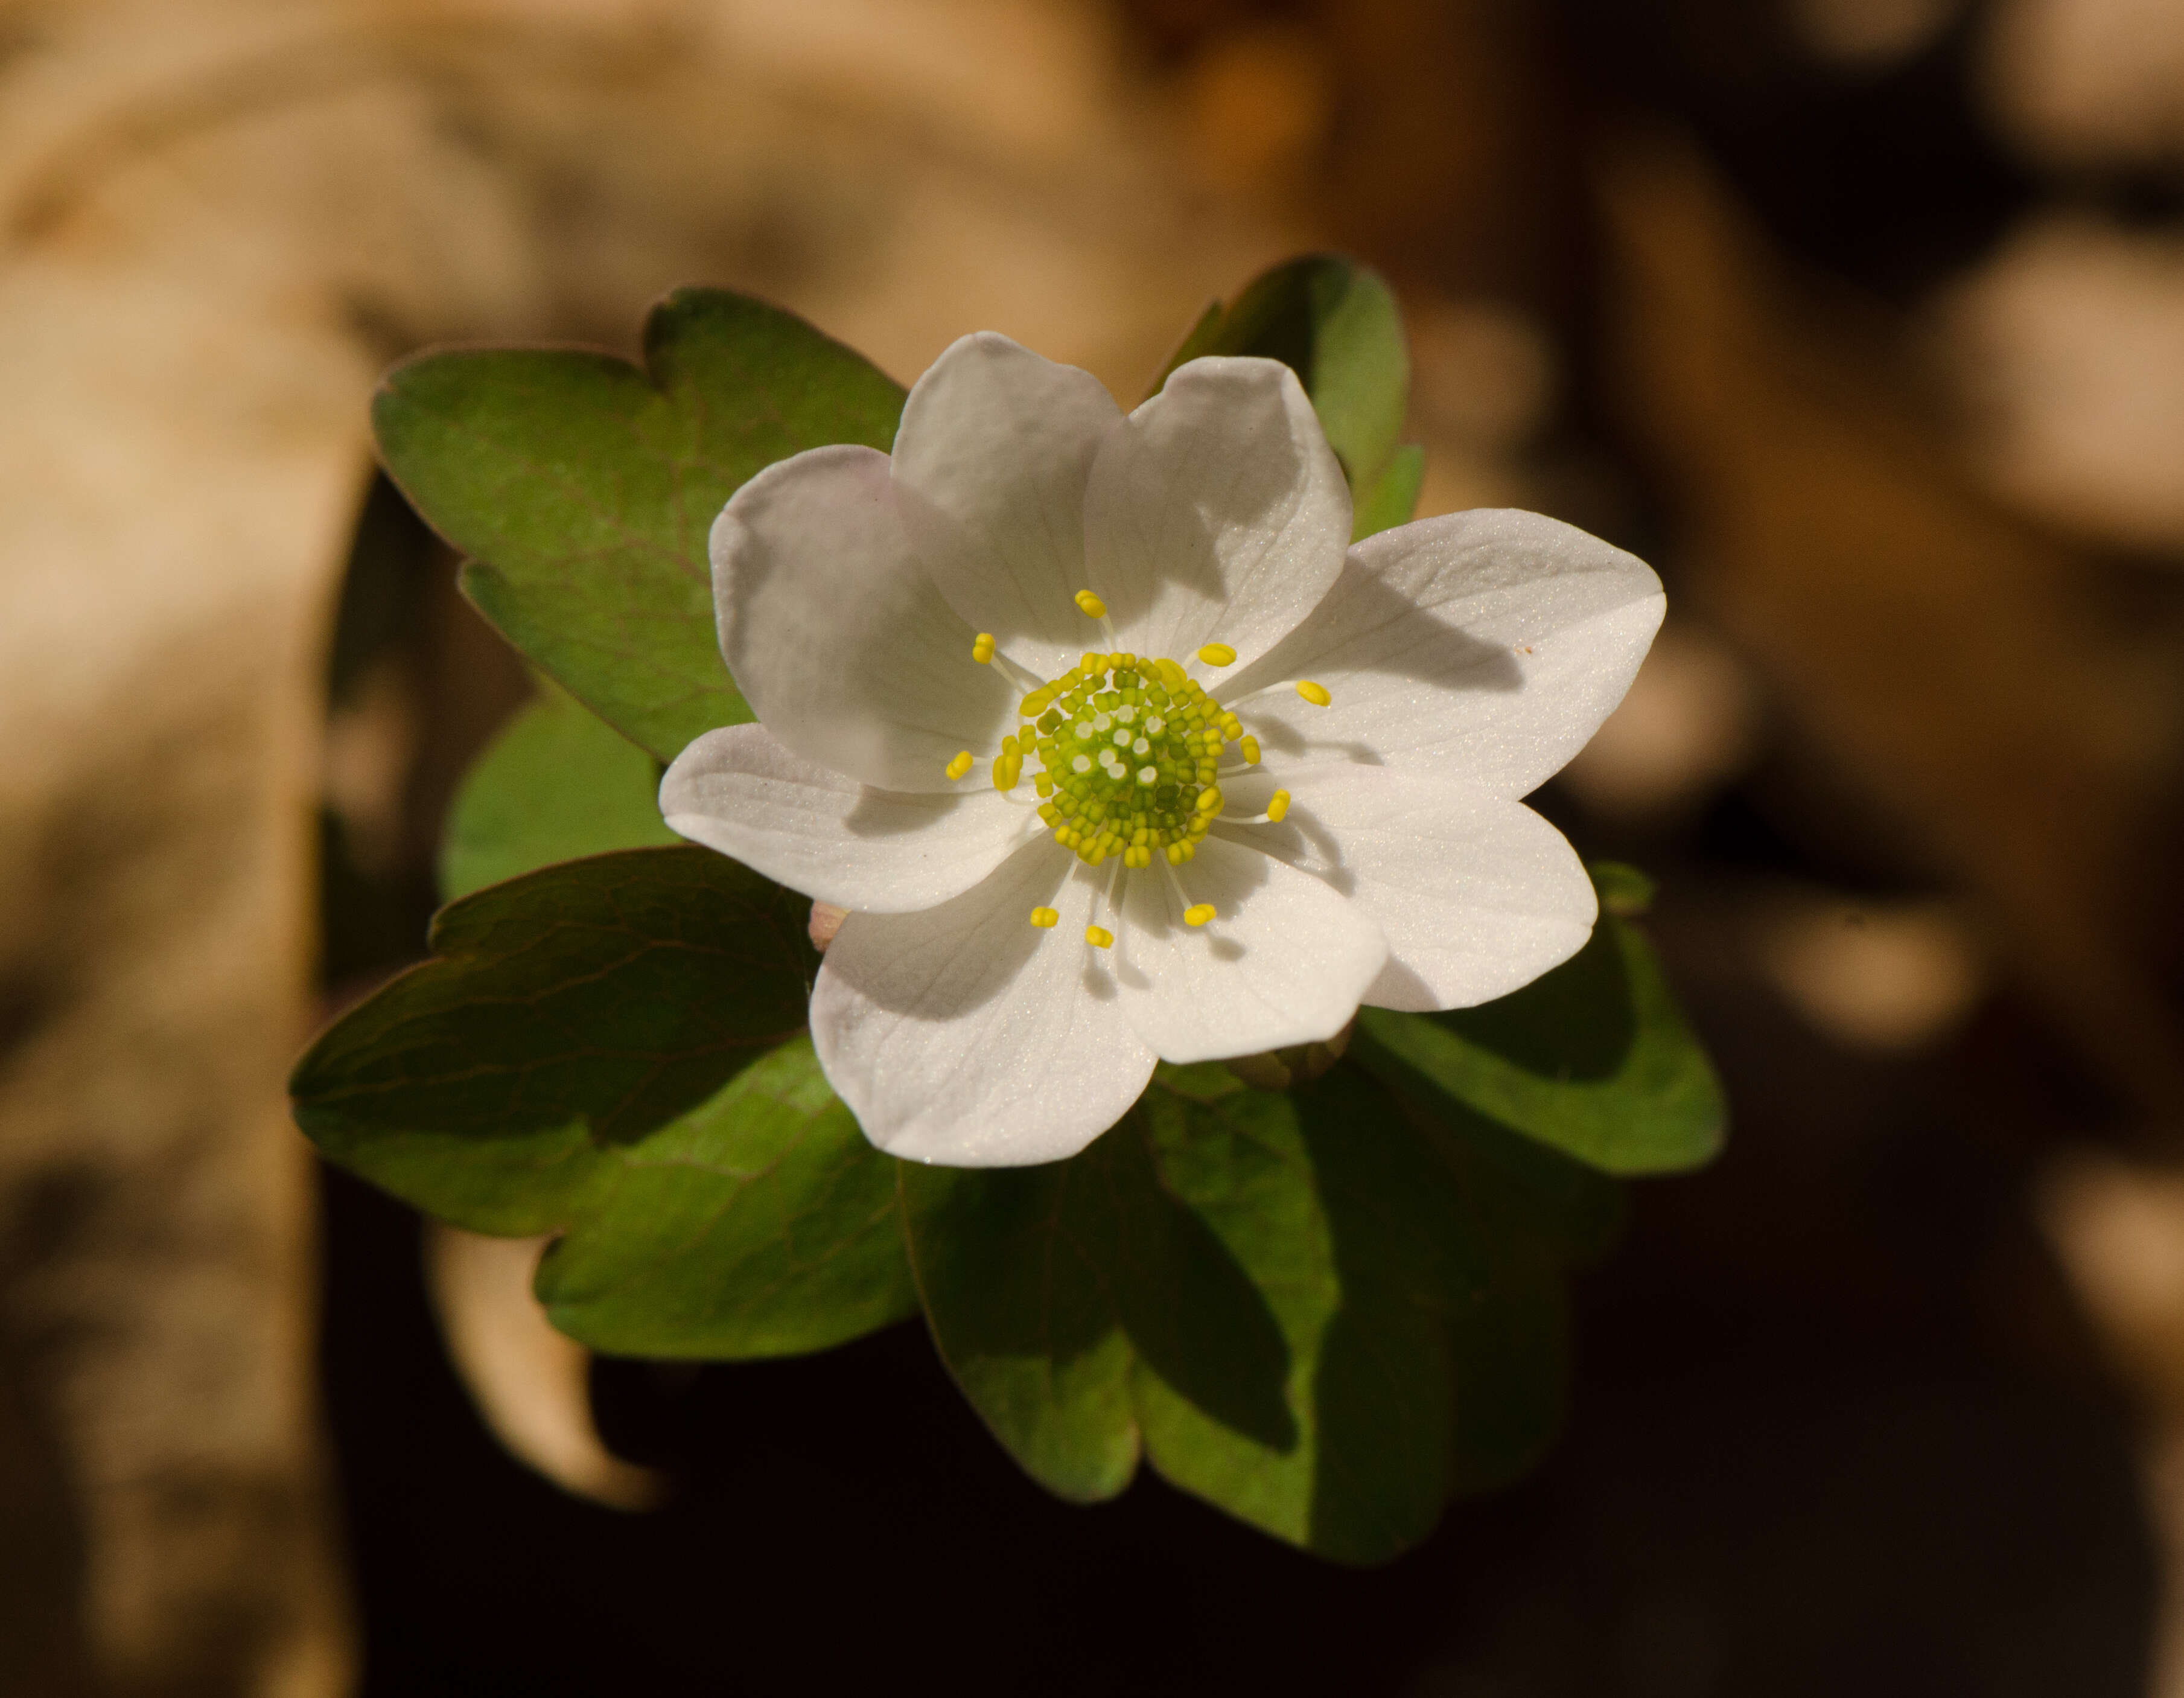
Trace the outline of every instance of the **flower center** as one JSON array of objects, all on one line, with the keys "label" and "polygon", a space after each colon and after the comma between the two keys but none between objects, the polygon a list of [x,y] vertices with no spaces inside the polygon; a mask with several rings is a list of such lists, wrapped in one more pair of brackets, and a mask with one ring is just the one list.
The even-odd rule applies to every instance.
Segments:
[{"label": "flower center", "polygon": [[1092,868],[1118,854],[1127,866],[1148,866],[1156,852],[1175,865],[1190,860],[1223,802],[1216,776],[1227,742],[1242,738],[1241,725],[1171,659],[1145,660],[1131,654],[1087,652],[1075,667],[1024,696],[1018,712],[1026,723],[1004,741],[993,773],[997,788],[1012,790],[1028,763],[1040,802],[1039,812],[1058,841]]},{"label": "flower center", "polygon": [[[1072,668],[1035,687],[1020,701],[1018,730],[1004,737],[992,763],[992,782],[1003,793],[1015,790],[1030,763],[1040,818],[1058,841],[1092,869],[1116,857],[1123,868],[1148,868],[1157,854],[1173,869],[1189,862],[1223,808],[1219,763],[1232,742],[1246,765],[1256,765],[1262,752],[1232,708],[1225,707],[1170,658],[1087,651]],[[1215,667],[1234,663],[1236,652],[1227,645],[1209,642],[1197,651],[1198,659]],[[994,638],[982,632],[974,641],[972,658],[981,666],[996,662]],[[1217,917],[1212,903],[1189,903],[1184,919],[1195,928]],[[967,749],[947,763],[948,777],[961,780],[976,762]],[[1329,694],[1316,683],[1300,681],[1295,686],[1304,699],[1324,707]],[[1088,591],[1075,599],[1088,617],[1104,619],[1106,606]],[[1290,794],[1279,790],[1262,819],[1278,824],[1286,811]],[[1087,941],[1103,949],[1115,942],[1112,933],[1096,924],[1087,929]],[[1033,925],[1050,929],[1059,922],[1056,910],[1040,907],[1030,915]],[[1116,906],[1115,878],[1110,876],[1107,903]],[[1037,678],[1009,662],[1019,677]]]}]

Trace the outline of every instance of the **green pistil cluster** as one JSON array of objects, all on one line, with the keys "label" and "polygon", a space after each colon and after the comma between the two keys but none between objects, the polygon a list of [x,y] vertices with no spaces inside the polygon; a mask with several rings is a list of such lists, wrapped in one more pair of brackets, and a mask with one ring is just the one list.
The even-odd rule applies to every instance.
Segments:
[{"label": "green pistil cluster", "polygon": [[1144,660],[1129,653],[1085,654],[1078,666],[1023,698],[1019,712],[1027,723],[1004,742],[993,774],[997,788],[1013,790],[1028,760],[1039,762],[1032,779],[1042,801],[1039,812],[1060,842],[1094,868],[1117,854],[1128,866],[1149,867],[1156,852],[1176,865],[1189,860],[1223,803],[1216,777],[1225,745],[1242,737],[1241,725],[1171,659]]}]

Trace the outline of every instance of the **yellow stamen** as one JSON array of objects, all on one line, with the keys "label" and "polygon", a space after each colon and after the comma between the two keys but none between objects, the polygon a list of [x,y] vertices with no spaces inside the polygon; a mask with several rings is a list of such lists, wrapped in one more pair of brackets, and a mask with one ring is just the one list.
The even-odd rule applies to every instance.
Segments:
[{"label": "yellow stamen", "polygon": [[1268,820],[1278,824],[1284,818],[1290,805],[1290,793],[1284,790],[1278,790],[1269,801],[1267,810]]},{"label": "yellow stamen", "polygon": [[959,752],[944,768],[945,774],[952,780],[959,780],[968,773],[975,763],[970,751],[965,750]]},{"label": "yellow stamen", "polygon": [[1195,806],[1199,814],[1209,816],[1217,812],[1222,806],[1223,798],[1217,785],[1201,791],[1196,800]]},{"label": "yellow stamen", "polygon": [[1172,660],[1163,657],[1154,662],[1155,671],[1163,684],[1172,690],[1181,689],[1189,680],[1178,664]]},{"label": "yellow stamen", "polygon": [[1262,758],[1260,746],[1256,738],[1246,734],[1241,739],[1240,748],[1243,757],[1248,764],[1257,765]]},{"label": "yellow stamen", "polygon": [[1033,926],[1041,929],[1051,929],[1058,924],[1059,918],[1058,912],[1050,908],[1035,908],[1030,913],[1030,922]]},{"label": "yellow stamen", "polygon": [[1308,702],[1318,707],[1329,706],[1331,700],[1330,693],[1322,685],[1309,679],[1297,682],[1295,686],[1298,695]]},{"label": "yellow stamen", "polygon": [[992,780],[997,790],[1006,792],[1013,790],[1020,779],[1022,760],[1013,751],[1006,751],[994,758],[991,768]]},{"label": "yellow stamen", "polygon": [[1095,618],[1104,617],[1106,612],[1106,604],[1095,595],[1088,589],[1077,593],[1073,599],[1077,606],[1089,617]]},{"label": "yellow stamen", "polygon": [[990,663],[995,649],[995,639],[991,633],[981,633],[976,636],[972,647],[972,657],[976,662],[983,665]]},{"label": "yellow stamen", "polygon": [[1163,850],[1164,857],[1171,865],[1180,865],[1185,858],[1184,846],[1179,842],[1168,844]]},{"label": "yellow stamen", "polygon": [[1114,941],[1112,934],[1105,929],[1097,925],[1088,926],[1085,936],[1087,941],[1094,947],[1103,949],[1111,947]]},{"label": "yellow stamen", "polygon": [[1186,924],[1194,927],[1202,927],[1217,917],[1217,908],[1211,903],[1200,903],[1187,908],[1184,917]]},{"label": "yellow stamen", "polygon": [[1207,643],[1197,650],[1197,657],[1206,664],[1215,667],[1226,667],[1234,663],[1236,658],[1235,651],[1229,645],[1219,643]]}]

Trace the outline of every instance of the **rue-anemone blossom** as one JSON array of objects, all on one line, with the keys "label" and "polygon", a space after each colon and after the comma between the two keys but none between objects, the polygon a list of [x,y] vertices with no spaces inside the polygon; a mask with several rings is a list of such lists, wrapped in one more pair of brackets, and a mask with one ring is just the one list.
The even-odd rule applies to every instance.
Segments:
[{"label": "rue-anemone blossom", "polygon": [[733,495],[710,532],[722,651],[758,722],[707,732],[675,760],[660,790],[669,826],[847,914],[822,958],[810,1012],[818,1060],[875,1145],[903,1157],[955,1165],[1028,1165],[1074,1154],[1128,1112],[1160,1058],[1185,1064],[1330,1039],[1367,1003],[1413,1011],[1468,1006],[1513,991],[1578,950],[1597,916],[1592,885],[1565,839],[1520,801],[1569,759],[1622,697],[1663,616],[1659,581],[1641,561],[1568,526],[1527,512],[1481,510],[1411,523],[1351,545],[1351,498],[1310,402],[1287,366],[1252,357],[1192,360],[1127,416],[1094,377],[985,332],[952,345],[910,391],[891,455],[855,445],[815,449],[766,469]]}]

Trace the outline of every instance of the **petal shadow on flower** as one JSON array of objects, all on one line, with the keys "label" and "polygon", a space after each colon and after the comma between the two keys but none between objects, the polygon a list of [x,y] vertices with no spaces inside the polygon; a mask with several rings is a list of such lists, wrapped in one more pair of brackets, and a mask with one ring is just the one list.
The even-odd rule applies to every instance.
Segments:
[{"label": "petal shadow on flower", "polygon": [[883,952],[830,947],[822,971],[850,976],[862,996],[889,1013],[959,1019],[1012,991],[1037,951],[1061,940],[1024,922],[1033,908],[1047,903],[1068,876],[1065,852],[1043,841],[1029,842],[981,884],[933,908],[896,914],[851,914],[838,938],[861,939],[866,931],[884,927],[889,941]]},{"label": "petal shadow on flower", "polygon": [[1088,581],[1110,606],[1124,645],[1185,659],[1184,651],[1215,637],[1257,648],[1246,631],[1217,631],[1206,627],[1242,615],[1248,626],[1258,605],[1285,599],[1268,573],[1292,586],[1312,558],[1332,569],[1349,530],[1348,494],[1303,392],[1290,372],[1256,359],[1194,361],[1183,367],[1100,445],[1085,489],[1084,529]]},{"label": "petal shadow on flower", "polygon": [[1240,964],[1250,952],[1219,922],[1235,922],[1256,893],[1268,887],[1271,877],[1264,857],[1253,855],[1193,863],[1183,877],[1192,880],[1191,895],[1214,903],[1220,921],[1205,927],[1192,927],[1184,919],[1185,902],[1157,867],[1133,874],[1126,898],[1127,929],[1118,929],[1117,973],[1123,985],[1132,991],[1152,991],[1154,980],[1129,951],[1132,944],[1156,952],[1155,960],[1170,950],[1201,948],[1222,964]]},{"label": "petal shadow on flower", "polygon": [[1225,684],[1220,694],[1227,700],[1298,677],[1318,677],[1330,672],[1362,673],[1409,679],[1446,691],[1513,693],[1524,688],[1526,678],[1516,657],[1507,646],[1481,640],[1440,611],[1421,606],[1364,562],[1355,548],[1320,612]]},{"label": "petal shadow on flower", "polygon": [[[984,796],[981,790],[969,790],[937,800],[932,796],[908,797],[866,785],[842,821],[842,826],[854,836],[866,839],[914,836],[930,830],[939,818],[960,813],[965,806]],[[922,816],[905,802],[922,805],[928,812]]]}]

